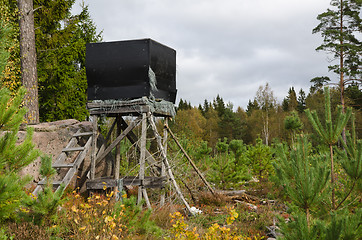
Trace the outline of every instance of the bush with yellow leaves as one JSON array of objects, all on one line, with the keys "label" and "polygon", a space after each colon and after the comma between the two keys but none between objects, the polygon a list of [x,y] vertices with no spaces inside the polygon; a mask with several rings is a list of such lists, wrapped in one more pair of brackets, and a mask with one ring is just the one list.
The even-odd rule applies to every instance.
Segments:
[{"label": "bush with yellow leaves", "polygon": [[231,226],[238,216],[238,214],[234,208],[230,207],[231,208],[227,208],[229,215],[226,221],[226,226],[221,226],[217,223],[215,223],[206,230],[203,234],[199,234],[196,227],[192,229],[186,224],[184,218],[180,212],[176,212],[170,215],[172,219],[171,221],[173,224],[170,230],[170,235],[164,239],[169,240],[198,240],[196,239],[207,240],[221,239],[228,240],[254,240],[263,239],[263,237],[260,238],[256,237],[252,238],[237,234],[237,227],[231,228]]},{"label": "bush with yellow leaves", "polygon": [[126,195],[123,195],[123,202],[114,202],[113,197],[115,192],[111,191],[105,195],[94,195],[90,197],[85,201],[78,193],[74,192],[69,196],[67,201],[63,206],[63,217],[59,217],[59,221],[50,228],[51,235],[63,238],[78,239],[113,239],[132,238],[132,236],[140,235],[144,236],[149,235],[161,236],[162,232],[153,222],[149,220],[150,211],[142,211],[140,207],[136,206],[136,200],[133,198],[126,198]]}]

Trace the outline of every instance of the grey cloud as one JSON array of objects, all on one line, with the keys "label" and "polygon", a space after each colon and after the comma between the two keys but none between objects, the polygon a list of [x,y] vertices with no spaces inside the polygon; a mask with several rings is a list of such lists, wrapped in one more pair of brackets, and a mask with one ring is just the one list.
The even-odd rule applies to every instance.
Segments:
[{"label": "grey cloud", "polygon": [[311,31],[318,23],[316,19],[317,14],[326,10],[329,6],[329,1],[319,0],[227,0],[223,1],[215,0],[125,0],[121,1],[115,0],[89,0],[84,2],[88,4],[91,16],[100,30],[104,29],[104,41],[110,41],[150,37],[177,50],[177,78],[178,98],[186,99],[196,106],[205,99],[212,100],[219,93],[226,102],[232,101],[235,107],[240,106],[245,108],[249,99],[253,99],[259,86],[268,82],[280,102],[286,95],[289,87],[294,86],[298,91],[301,86],[306,92],[310,85],[309,80],[315,76],[326,75],[328,62],[324,53],[316,53],[314,49],[322,42],[320,36],[312,35]]}]

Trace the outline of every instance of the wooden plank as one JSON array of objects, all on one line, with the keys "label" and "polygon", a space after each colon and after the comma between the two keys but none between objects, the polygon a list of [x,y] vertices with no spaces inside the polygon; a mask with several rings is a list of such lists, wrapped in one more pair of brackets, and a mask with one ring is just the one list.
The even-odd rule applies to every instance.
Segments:
[{"label": "wooden plank", "polygon": [[[108,188],[112,188],[117,187],[117,181],[119,180],[108,178],[98,178],[100,179],[88,180],[86,184],[88,189],[98,190],[103,189],[104,185]],[[160,188],[164,187],[164,183],[166,179],[166,177],[148,177],[146,176],[144,180],[143,185],[145,188]],[[125,186],[140,186],[142,181],[138,178],[133,176],[127,176],[129,177],[122,178],[124,187]]]},{"label": "wooden plank", "polygon": [[[58,156],[54,162],[55,163],[60,163],[64,162],[64,161],[67,157],[66,153],[65,152],[61,152]],[[73,147],[77,144],[78,140],[76,138],[72,137],[69,142],[66,146],[65,148],[69,148]],[[76,134],[81,132],[80,128],[76,133]]]},{"label": "wooden plank", "polygon": [[52,167],[55,168],[71,168],[75,165],[74,164],[70,164],[65,163],[61,164],[53,164]]},{"label": "wooden plank", "polygon": [[188,155],[179,142],[175,136],[172,132],[170,128],[166,125],[165,126],[172,137],[181,150],[183,152],[185,156],[188,160],[196,172],[202,180],[212,194],[215,196],[215,191],[213,189],[204,177],[197,167]]},{"label": "wooden plank", "polygon": [[[44,180],[39,181],[38,184],[39,185],[45,185],[46,183],[46,179],[42,179]],[[63,182],[61,181],[53,181],[52,184],[55,185],[59,185]]]},{"label": "wooden plank", "polygon": [[94,133],[92,132],[82,132],[80,133],[76,133],[72,136],[74,137],[89,136],[90,136]]},{"label": "wooden plank", "polygon": [[93,109],[89,109],[89,113],[92,115],[109,114],[122,114],[127,115],[125,114],[130,114],[135,113],[133,114],[145,113],[150,111],[150,107],[145,105],[145,106],[136,105],[134,106],[126,106],[119,108],[109,107],[111,108]]},{"label": "wooden plank", "polygon": [[118,101],[110,103],[104,102],[88,102],[87,104],[87,108],[95,108],[112,107],[118,107],[134,105],[145,105],[149,102],[148,101],[147,99],[133,99],[135,100],[123,101]]},{"label": "wooden plank", "polygon": [[73,147],[71,148],[65,148],[61,151],[64,152],[70,152],[79,151],[83,151],[84,149],[84,147]]}]

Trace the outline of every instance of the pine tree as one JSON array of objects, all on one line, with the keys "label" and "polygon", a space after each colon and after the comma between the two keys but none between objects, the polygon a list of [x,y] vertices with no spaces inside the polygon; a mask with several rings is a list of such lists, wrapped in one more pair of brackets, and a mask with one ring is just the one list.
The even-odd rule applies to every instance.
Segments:
[{"label": "pine tree", "polygon": [[325,42],[316,49],[317,51],[322,50],[333,54],[335,59],[339,60],[337,64],[329,66],[329,69],[340,75],[339,76],[340,98],[343,112],[345,108],[344,89],[346,82],[361,76],[362,53],[361,42],[357,35],[362,33],[362,21],[360,15],[360,11],[362,6],[362,2],[358,0],[332,0],[331,5],[336,9],[328,9],[326,12],[319,14],[317,18],[320,22],[320,23],[317,27],[313,29],[313,33],[318,33],[320,32]]},{"label": "pine tree", "polygon": [[19,128],[24,116],[26,109],[20,108],[25,92],[25,88],[20,88],[18,92],[14,98],[11,98],[9,89],[2,88],[0,91],[0,130],[1,134],[0,141],[0,222],[12,217],[14,217],[15,210],[20,207],[23,202],[27,197],[23,189],[30,179],[26,177],[22,177],[18,175],[19,171],[37,158],[41,154],[36,150],[34,149],[34,145],[32,142],[32,129],[28,128],[26,138],[22,144],[16,144],[18,138],[17,135]]},{"label": "pine tree", "polygon": [[36,224],[40,225],[45,222],[53,220],[62,201],[61,198],[63,194],[64,190],[64,186],[61,186],[57,191],[53,192],[53,178],[56,172],[56,171],[52,166],[52,161],[51,157],[47,156],[42,156],[41,161],[40,173],[42,177],[46,179],[46,183],[42,191],[38,194],[37,198],[29,200],[25,203],[29,211],[26,211],[22,216],[25,220],[34,222]]},{"label": "pine tree", "polygon": [[303,128],[303,124],[300,119],[297,112],[296,111],[292,111],[289,116],[286,116],[284,120],[284,126],[286,130],[290,130],[291,132],[292,145],[294,143],[294,139],[296,132],[301,130]]},{"label": "pine tree", "polygon": [[[39,156],[39,152],[35,150],[32,141],[32,129],[28,128],[26,137],[23,143],[19,144],[16,144],[18,138],[17,135],[19,127],[23,120],[26,109],[20,107],[22,103],[25,92],[25,88],[20,88],[13,99],[9,90],[5,88],[0,88],[0,222],[10,218],[14,218],[15,211],[20,207],[24,200],[28,198],[23,189],[30,179],[26,177],[22,177],[18,174],[21,169],[29,164]],[[11,30],[4,23],[3,18],[0,18],[0,69],[2,70],[7,63],[8,57],[7,50],[3,47],[7,40],[7,33]],[[0,71],[0,79],[2,76],[2,71]]]},{"label": "pine tree", "polygon": [[18,0],[19,17],[20,39],[19,43],[20,49],[21,74],[22,76],[22,86],[27,90],[24,99],[24,105],[28,110],[25,115],[25,121],[30,124],[35,124],[39,123],[39,115],[38,92],[37,63],[35,39],[34,17],[33,0]]},{"label": "pine tree", "polygon": [[352,181],[352,185],[346,195],[341,201],[336,208],[337,210],[345,202],[352,192],[356,185],[360,184],[362,177],[362,139],[357,139],[356,135],[355,124],[355,118],[353,113],[351,123],[352,121],[352,129],[350,134],[348,131],[346,142],[342,141],[341,135],[340,140],[344,149],[337,152],[340,157],[340,161],[341,165],[345,172]]},{"label": "pine tree", "polygon": [[257,138],[255,146],[249,145],[246,155],[248,159],[249,165],[252,170],[253,174],[257,176],[261,179],[267,177],[269,173],[272,169],[272,161],[273,159],[272,152],[269,146],[263,144],[261,138]]},{"label": "pine tree", "polygon": [[311,111],[308,109],[305,111],[310,122],[315,130],[321,138],[323,142],[329,146],[330,153],[331,171],[332,196],[332,208],[336,210],[335,189],[334,163],[333,154],[333,147],[337,142],[351,115],[353,109],[349,108],[347,109],[346,113],[343,113],[343,106],[338,106],[336,121],[335,121],[333,125],[332,118],[330,100],[330,92],[329,88],[325,87],[325,126],[323,126],[318,117],[316,111]]},{"label": "pine tree", "polygon": [[277,176],[284,187],[293,204],[303,210],[304,214],[306,214],[306,220],[309,226],[310,224],[310,211],[321,203],[321,201],[325,199],[325,193],[324,191],[327,186],[327,184],[330,172],[328,168],[325,164],[327,157],[326,155],[319,155],[313,156],[311,153],[311,145],[306,137],[297,137],[297,142],[293,147],[287,148],[281,144],[278,145],[277,150],[277,160],[273,163]]}]

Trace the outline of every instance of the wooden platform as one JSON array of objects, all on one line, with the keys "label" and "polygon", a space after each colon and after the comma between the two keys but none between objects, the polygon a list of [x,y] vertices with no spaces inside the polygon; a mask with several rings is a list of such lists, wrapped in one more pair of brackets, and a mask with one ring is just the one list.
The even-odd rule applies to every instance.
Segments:
[{"label": "wooden platform", "polygon": [[[137,177],[133,176],[129,176],[125,177],[121,177],[120,180],[122,180],[123,186],[131,185],[134,186],[141,186],[141,185],[145,188],[164,188],[166,179],[166,176],[158,177],[151,177],[145,176],[142,183],[141,179]],[[118,184],[117,185],[118,180],[111,178],[98,178],[100,179],[88,180],[86,184],[88,190],[99,190],[104,188],[104,187],[108,188],[112,188],[117,186]]]},{"label": "wooden platform", "polygon": [[176,113],[175,110],[174,104],[170,102],[162,100],[152,100],[144,96],[143,98],[131,100],[104,100],[106,101],[98,100],[87,103],[87,107],[90,115],[105,115],[109,117],[114,117],[118,115],[131,115],[138,116],[143,113],[151,112],[154,116],[167,117],[174,117]]}]

